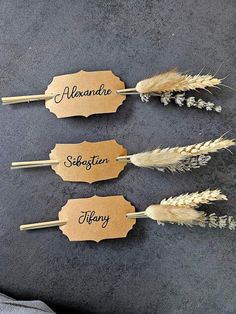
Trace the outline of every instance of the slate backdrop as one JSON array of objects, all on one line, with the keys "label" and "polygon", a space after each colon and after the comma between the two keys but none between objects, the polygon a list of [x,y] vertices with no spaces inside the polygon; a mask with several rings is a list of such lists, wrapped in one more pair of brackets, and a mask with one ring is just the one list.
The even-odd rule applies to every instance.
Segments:
[{"label": "slate backdrop", "polygon": [[[191,144],[217,137],[228,131],[228,137],[235,137],[235,92],[225,88],[213,91],[214,95],[204,92],[198,95],[222,105],[224,111],[220,114],[193,109],[181,108],[171,105],[164,108],[156,98],[146,105],[135,96],[129,96],[116,114],[93,116],[87,119],[82,117],[58,119],[45,108],[43,102],[0,107],[0,220],[0,239],[1,243],[0,260],[0,291],[19,299],[41,299],[59,313],[137,313],[186,314],[228,314],[236,312],[235,284],[236,268],[235,264],[236,252],[235,232],[167,225],[163,227],[150,220],[140,220],[126,239],[108,240],[97,244],[92,242],[70,243],[57,228],[30,232],[19,232],[19,224],[55,219],[60,208],[71,198],[122,194],[140,210],[166,197],[186,192],[219,187],[228,195],[229,201],[210,206],[205,210],[222,214],[236,215],[235,180],[236,176],[235,157],[227,151],[216,154],[207,167],[186,174],[176,175],[128,166],[119,179],[92,184],[65,183],[49,168],[32,169],[23,171],[9,171],[10,161],[45,159],[56,143],[77,143],[84,140],[96,141],[114,138],[132,153],[153,148],[160,145],[167,146]],[[81,70],[98,70],[111,69],[131,87],[138,81],[157,72],[176,67],[182,70],[197,74],[205,65],[204,72],[214,73],[224,61],[217,76],[223,77],[229,75],[225,81],[227,85],[236,87],[235,48],[235,25],[236,4],[234,0],[179,1],[0,1],[0,46],[1,96],[36,94],[43,92],[54,75],[75,72]]]}]

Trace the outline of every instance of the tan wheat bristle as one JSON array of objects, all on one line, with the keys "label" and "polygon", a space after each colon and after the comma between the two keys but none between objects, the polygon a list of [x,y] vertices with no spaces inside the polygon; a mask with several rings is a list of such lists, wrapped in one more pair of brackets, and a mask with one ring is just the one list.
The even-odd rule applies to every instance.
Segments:
[{"label": "tan wheat bristle", "polygon": [[178,165],[185,157],[180,154],[176,151],[171,149],[172,148],[168,148],[164,149],[156,149],[152,151],[135,154],[130,156],[130,162],[137,166],[141,167],[154,168],[167,168],[171,170],[173,165]]},{"label": "tan wheat bristle", "polygon": [[157,93],[159,94],[168,92],[187,91],[189,90],[204,89],[216,86],[221,84],[222,80],[215,77],[211,75],[195,75],[193,76],[179,73],[176,69],[164,72],[152,77],[141,81],[137,83],[136,87],[136,91],[142,94]]},{"label": "tan wheat bristle", "polygon": [[145,212],[148,217],[162,223],[167,222],[181,224],[193,225],[197,222],[201,222],[204,221],[205,214],[203,212],[195,210],[195,209],[190,206],[182,206],[180,207],[168,205],[161,205],[157,204],[159,205],[152,205],[147,208]]}]

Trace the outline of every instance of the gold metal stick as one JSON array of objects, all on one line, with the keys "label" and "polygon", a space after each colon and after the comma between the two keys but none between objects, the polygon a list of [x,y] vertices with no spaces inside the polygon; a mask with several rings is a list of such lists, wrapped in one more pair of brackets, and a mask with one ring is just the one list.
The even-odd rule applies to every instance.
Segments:
[{"label": "gold metal stick", "polygon": [[36,223],[22,225],[20,226],[20,230],[23,231],[37,229],[53,227],[61,226],[66,224],[68,222],[66,221],[54,220],[56,221],[52,221]]},{"label": "gold metal stick", "polygon": [[60,162],[57,160],[42,160],[40,161],[35,161],[17,162],[12,162],[11,167],[12,170],[15,169],[31,168],[38,167],[42,167],[54,165],[54,164],[58,164]]},{"label": "gold metal stick", "polygon": [[128,156],[120,156],[116,157],[116,161],[123,162],[130,162],[130,159],[131,155],[126,155]]},{"label": "gold metal stick", "polygon": [[42,100],[46,100],[50,99],[54,97],[54,95],[48,95],[44,94],[42,95],[38,95],[20,96],[6,97],[2,97],[1,100],[2,104],[6,105],[9,104],[13,104],[29,102],[37,101]]},{"label": "gold metal stick", "polygon": [[135,219],[138,218],[148,218],[145,211],[140,212],[128,213],[126,215],[127,218]]},{"label": "gold metal stick", "polygon": [[117,93],[122,94],[131,93],[135,93],[133,92],[138,93],[136,90],[136,88],[126,88],[128,89],[123,89],[117,90]]}]

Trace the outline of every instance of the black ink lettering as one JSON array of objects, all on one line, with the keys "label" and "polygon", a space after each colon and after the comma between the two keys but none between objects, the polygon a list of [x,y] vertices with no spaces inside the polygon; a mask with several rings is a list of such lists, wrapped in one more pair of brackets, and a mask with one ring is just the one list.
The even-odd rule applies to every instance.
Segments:
[{"label": "black ink lettering", "polygon": [[101,84],[97,90],[87,90],[81,91],[76,88],[78,88],[77,86],[73,86],[70,91],[70,87],[66,86],[61,94],[60,93],[55,96],[54,95],[54,99],[55,103],[59,104],[64,98],[69,99],[73,98],[82,97],[87,96],[85,97],[94,96],[102,96],[102,95],[106,96],[111,94],[112,92],[112,90],[110,89],[106,89],[104,84]]},{"label": "black ink lettering", "polygon": [[72,160],[71,162],[72,156],[67,156],[67,159],[68,163],[66,162],[64,162],[64,165],[69,168],[72,166]]},{"label": "black ink lettering", "polygon": [[66,161],[64,162],[64,166],[68,168],[73,167],[71,166],[79,167],[84,166],[86,170],[90,170],[93,166],[105,164],[109,163],[109,159],[105,158],[100,158],[99,155],[94,155],[89,158],[91,159],[85,160],[87,159],[83,159],[81,155],[78,155],[76,158],[70,155],[66,157]]},{"label": "black ink lettering", "polygon": [[101,228],[106,228],[109,222],[110,218],[110,216],[96,215],[96,212],[94,211],[88,210],[90,211],[81,211],[81,214],[83,214],[79,217],[78,222],[80,224],[86,223],[90,225],[95,222],[102,222],[101,226],[103,227]]}]

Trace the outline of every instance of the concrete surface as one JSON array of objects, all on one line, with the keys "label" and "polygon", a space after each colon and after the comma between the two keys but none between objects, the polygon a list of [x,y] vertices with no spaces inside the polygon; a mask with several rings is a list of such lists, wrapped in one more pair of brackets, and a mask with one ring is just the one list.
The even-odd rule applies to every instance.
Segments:
[{"label": "concrete surface", "polygon": [[[232,314],[236,312],[235,284],[236,266],[235,262],[236,252],[235,232],[167,225],[163,227],[150,220],[141,220],[125,239],[105,241],[99,244],[90,242],[70,243],[57,228],[32,232],[19,232],[19,225],[23,223],[55,219],[58,211],[69,198],[89,197],[94,194],[103,195],[122,194],[141,210],[167,196],[193,191],[219,187],[228,195],[229,200],[206,208],[210,212],[215,211],[220,214],[236,214],[235,180],[236,176],[235,157],[227,151],[217,154],[207,167],[182,175],[173,175],[129,166],[118,179],[91,185],[85,184],[65,183],[49,168],[33,169],[22,171],[9,171],[11,161],[45,159],[56,143],[76,143],[85,140],[94,141],[114,138],[132,153],[162,145],[184,145],[211,139],[229,131],[228,137],[235,137],[235,92],[223,87],[214,91],[214,95],[204,92],[200,96],[223,105],[222,114],[184,108],[177,108],[174,104],[164,108],[156,98],[146,105],[134,96],[130,96],[116,114],[93,116],[89,118],[58,119],[45,108],[42,102],[12,106],[0,107],[0,224],[0,291],[19,299],[41,299],[59,313],[149,313],[172,314]],[[90,70],[111,69],[131,87],[139,80],[160,71],[175,67],[196,74],[205,66],[204,73],[214,73],[223,62],[218,75],[225,78],[225,84],[235,87],[236,78],[235,55],[235,25],[236,4],[234,0],[180,1],[38,1],[0,1],[0,66],[1,96],[36,94],[44,91],[54,75],[75,72],[81,69]]]}]

